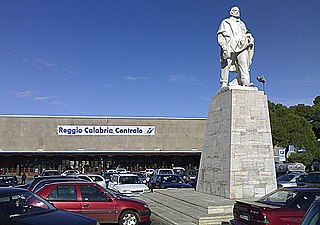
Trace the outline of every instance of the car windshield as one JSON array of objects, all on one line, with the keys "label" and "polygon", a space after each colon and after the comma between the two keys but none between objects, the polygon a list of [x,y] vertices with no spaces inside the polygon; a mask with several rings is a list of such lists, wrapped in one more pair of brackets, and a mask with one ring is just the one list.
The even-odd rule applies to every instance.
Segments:
[{"label": "car windshield", "polygon": [[173,174],[172,170],[159,170],[159,174]]},{"label": "car windshield", "polygon": [[183,183],[183,181],[181,177],[177,176],[163,176],[162,178],[162,182],[165,183]]},{"label": "car windshield", "polygon": [[288,204],[298,193],[297,192],[293,190],[288,190],[278,189],[266,195],[258,200],[257,202],[263,203],[271,205],[280,206],[284,206]]},{"label": "car windshield", "polygon": [[278,179],[278,181],[290,181],[296,176],[293,174],[285,174],[287,175],[280,176]]},{"label": "car windshield", "polygon": [[7,219],[19,217],[24,216],[31,216],[37,214],[41,214],[56,210],[56,208],[49,203],[44,200],[31,192],[20,192],[22,193],[17,193],[5,196],[0,196],[0,210],[4,215]]},{"label": "car windshield", "polygon": [[118,183],[123,184],[140,184],[141,182],[139,178],[137,177],[139,176],[122,176],[124,177],[120,177],[120,182]]}]

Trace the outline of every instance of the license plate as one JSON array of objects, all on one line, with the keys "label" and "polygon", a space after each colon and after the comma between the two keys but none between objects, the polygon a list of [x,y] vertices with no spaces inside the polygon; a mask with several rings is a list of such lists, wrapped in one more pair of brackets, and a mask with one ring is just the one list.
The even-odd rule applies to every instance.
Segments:
[{"label": "license plate", "polygon": [[247,215],[240,214],[240,218],[244,220],[249,221],[249,216]]}]

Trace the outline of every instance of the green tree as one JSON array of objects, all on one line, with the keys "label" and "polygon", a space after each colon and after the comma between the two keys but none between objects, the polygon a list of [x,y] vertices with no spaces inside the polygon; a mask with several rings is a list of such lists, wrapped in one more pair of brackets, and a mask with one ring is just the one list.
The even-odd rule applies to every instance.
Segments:
[{"label": "green tree", "polygon": [[280,104],[276,104],[269,102],[269,108],[271,124],[273,143],[274,146],[283,147],[288,147],[288,145],[294,145],[296,148],[305,150],[305,152],[291,154],[289,161],[295,162],[299,162],[303,163],[307,166],[310,166],[314,157],[316,157],[317,153],[318,146],[312,124],[311,123],[315,117],[315,110],[311,107],[307,107],[301,104],[293,107],[288,108]]},{"label": "green tree", "polygon": [[314,106],[320,106],[320,96],[319,96],[315,97],[315,98],[313,102]]}]

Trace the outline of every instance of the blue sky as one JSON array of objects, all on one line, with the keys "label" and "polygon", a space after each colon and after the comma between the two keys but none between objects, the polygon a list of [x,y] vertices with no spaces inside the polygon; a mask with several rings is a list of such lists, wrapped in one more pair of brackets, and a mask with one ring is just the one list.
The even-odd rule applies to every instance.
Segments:
[{"label": "blue sky", "polygon": [[311,105],[314,98],[320,94],[319,62],[320,58],[320,1],[316,0],[303,1],[299,0],[244,0],[240,1],[218,0],[80,0],[73,1],[47,0],[31,1],[1,0],[0,8],[0,114],[45,115],[136,116],[175,117],[206,117],[211,99],[219,88],[219,49],[216,39],[216,32],[222,19],[229,17],[229,9],[236,4],[241,8],[241,18],[251,31],[255,39],[255,53],[251,70],[251,79],[259,89],[263,88],[256,80],[257,76],[264,75],[266,79],[265,91],[270,101],[288,106],[300,103]]}]

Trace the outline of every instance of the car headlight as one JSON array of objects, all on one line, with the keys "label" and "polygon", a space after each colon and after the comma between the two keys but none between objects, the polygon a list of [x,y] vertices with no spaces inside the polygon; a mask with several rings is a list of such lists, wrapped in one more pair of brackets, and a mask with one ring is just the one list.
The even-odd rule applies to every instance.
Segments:
[{"label": "car headlight", "polygon": [[98,222],[96,222],[96,225],[100,225],[100,223]]}]

